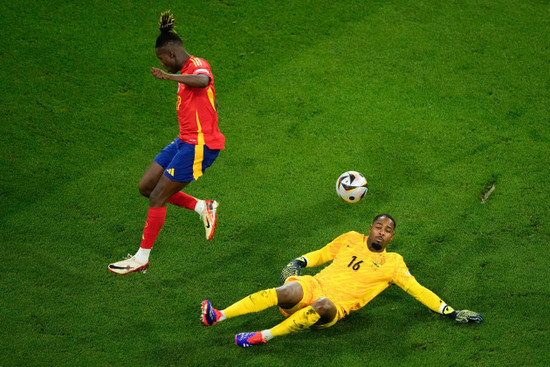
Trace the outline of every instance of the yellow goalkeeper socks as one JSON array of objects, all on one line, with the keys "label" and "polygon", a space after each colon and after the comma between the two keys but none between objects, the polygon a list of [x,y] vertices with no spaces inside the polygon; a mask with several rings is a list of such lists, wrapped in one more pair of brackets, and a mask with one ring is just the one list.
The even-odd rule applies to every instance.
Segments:
[{"label": "yellow goalkeeper socks", "polygon": [[276,289],[272,288],[273,289],[263,290],[252,294],[235,303],[224,310],[223,311],[226,317],[230,318],[250,313],[257,312],[261,311],[273,306],[277,305],[278,299]]},{"label": "yellow goalkeeper socks", "polygon": [[274,338],[275,337],[302,330],[308,328],[317,322],[320,318],[320,316],[317,312],[312,306],[308,306],[296,312],[290,316],[285,320],[271,329],[269,330]]}]

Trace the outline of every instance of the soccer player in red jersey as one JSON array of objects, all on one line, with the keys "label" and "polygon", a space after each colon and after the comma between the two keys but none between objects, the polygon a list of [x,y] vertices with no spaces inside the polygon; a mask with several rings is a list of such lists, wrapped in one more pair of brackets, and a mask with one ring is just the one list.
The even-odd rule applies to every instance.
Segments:
[{"label": "soccer player in red jersey", "polygon": [[[207,327],[230,318],[264,310],[272,306],[278,306],[287,319],[272,328],[261,331],[240,333],[235,336],[235,343],[242,347],[264,344],[275,337],[302,330],[310,327],[323,328],[330,327],[353,311],[360,309],[393,283],[397,285],[433,311],[451,318],[460,323],[483,322],[483,316],[470,310],[455,310],[430,290],[421,285],[410,273],[401,255],[384,251],[393,237],[396,225],[394,220],[389,214],[381,214],[375,217],[370,227],[368,236],[355,232],[348,232],[338,237],[322,248],[308,253],[290,262],[282,271],[283,286],[264,290],[251,294],[221,311],[213,308],[209,300],[203,301],[201,320]],[[308,275],[300,276],[301,267],[315,267],[328,263],[332,263],[313,276]]]},{"label": "soccer player in red jersey", "polygon": [[191,182],[199,178],[216,159],[220,151],[225,148],[225,136],[219,131],[215,97],[214,80],[209,63],[205,60],[191,55],[185,50],[182,40],[174,31],[174,18],[168,11],[161,14],[160,33],[156,41],[156,55],[167,72],[157,68],[151,68],[152,75],[159,79],[177,82],[177,113],[179,125],[179,136],[158,154],[139,182],[139,192],[149,199],[149,210],[143,233],[141,245],[136,254],[124,260],[108,265],[109,270],[115,273],[124,275],[132,272],[143,271],[148,268],[150,252],[165,220],[167,203],[195,211],[199,214],[204,224],[207,241],[212,238],[216,224],[218,203],[213,200],[199,200],[181,191]]}]

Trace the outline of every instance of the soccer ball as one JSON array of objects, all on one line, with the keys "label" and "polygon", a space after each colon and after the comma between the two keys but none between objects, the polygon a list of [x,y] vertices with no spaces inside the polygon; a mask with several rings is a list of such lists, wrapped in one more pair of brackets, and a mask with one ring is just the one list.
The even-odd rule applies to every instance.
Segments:
[{"label": "soccer ball", "polygon": [[365,177],[361,173],[354,171],[348,171],[340,175],[336,183],[336,191],[338,195],[345,201],[351,203],[355,203],[359,201],[364,197],[368,190],[367,181]]}]

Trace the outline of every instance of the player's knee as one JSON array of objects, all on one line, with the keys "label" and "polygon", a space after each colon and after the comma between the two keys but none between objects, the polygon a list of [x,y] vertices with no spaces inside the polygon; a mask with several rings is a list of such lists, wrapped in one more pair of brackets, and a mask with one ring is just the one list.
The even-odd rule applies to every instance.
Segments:
[{"label": "player's knee", "polygon": [[303,292],[302,288],[299,283],[293,282],[288,282],[282,286],[277,288],[276,289],[278,301],[278,305],[284,308],[290,308],[297,304],[301,300],[303,296]]},{"label": "player's knee", "polygon": [[153,189],[151,185],[147,182],[141,181],[140,182],[138,188],[142,196],[148,197],[150,196]]},{"label": "player's knee", "polygon": [[164,206],[166,203],[166,199],[163,194],[163,193],[158,190],[154,190],[148,195],[149,201],[149,206],[152,207],[157,207]]},{"label": "player's knee", "polygon": [[333,302],[328,299],[329,298],[322,297],[313,303],[312,306],[316,311],[322,318],[332,320],[336,315],[336,311],[337,313],[336,307]]}]

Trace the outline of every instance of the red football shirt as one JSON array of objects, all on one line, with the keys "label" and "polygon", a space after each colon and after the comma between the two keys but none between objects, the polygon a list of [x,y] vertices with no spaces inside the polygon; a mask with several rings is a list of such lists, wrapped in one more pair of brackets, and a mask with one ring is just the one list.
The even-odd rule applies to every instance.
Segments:
[{"label": "red football shirt", "polygon": [[225,138],[218,128],[218,118],[215,106],[215,97],[214,80],[209,63],[203,59],[191,56],[180,71],[180,74],[204,74],[210,77],[210,84],[205,88],[198,88],[190,87],[182,83],[178,83],[178,91],[177,110],[180,132],[179,138],[183,141],[195,145],[204,144],[211,149],[224,149]]}]

